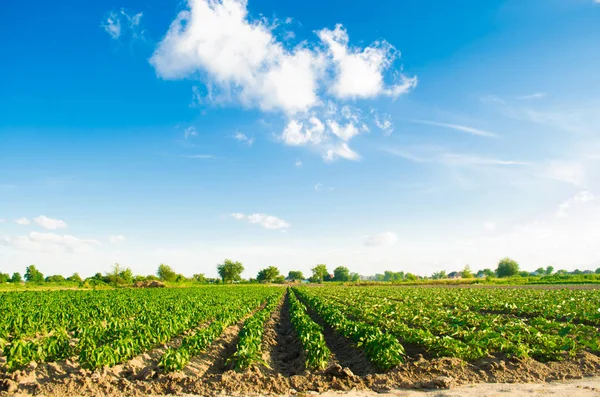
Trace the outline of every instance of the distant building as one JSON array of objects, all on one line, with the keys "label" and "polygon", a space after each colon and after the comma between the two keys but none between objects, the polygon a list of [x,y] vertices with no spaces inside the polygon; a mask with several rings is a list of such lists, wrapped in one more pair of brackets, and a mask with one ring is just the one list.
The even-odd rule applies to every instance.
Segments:
[{"label": "distant building", "polygon": [[450,272],[447,277],[450,279],[462,279],[462,275],[461,272]]}]

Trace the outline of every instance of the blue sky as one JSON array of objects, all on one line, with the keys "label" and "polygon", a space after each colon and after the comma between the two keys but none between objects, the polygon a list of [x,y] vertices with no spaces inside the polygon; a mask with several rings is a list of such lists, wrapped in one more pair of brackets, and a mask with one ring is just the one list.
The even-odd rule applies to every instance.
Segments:
[{"label": "blue sky", "polygon": [[33,262],[46,274],[106,271],[116,261],[140,273],[152,273],[162,261],[183,273],[215,275],[215,264],[227,257],[244,262],[249,278],[265,265],[308,271],[314,264],[345,265],[365,275],[393,268],[425,275],[441,269],[493,267],[502,256],[513,256],[526,270],[549,265],[567,269],[600,267],[600,254],[595,247],[600,236],[600,72],[600,4],[594,0],[444,1],[340,1],[295,3],[260,0],[120,1],[87,4],[7,1],[0,5],[3,59],[0,80],[0,272],[20,271]]}]

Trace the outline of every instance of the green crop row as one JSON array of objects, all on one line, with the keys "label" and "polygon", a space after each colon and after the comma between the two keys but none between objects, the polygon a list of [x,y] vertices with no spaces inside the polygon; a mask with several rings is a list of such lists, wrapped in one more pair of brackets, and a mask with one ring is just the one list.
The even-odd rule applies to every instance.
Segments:
[{"label": "green crop row", "polygon": [[289,294],[290,314],[291,322],[302,344],[305,355],[305,367],[318,370],[323,369],[327,366],[331,353],[326,344],[322,327],[315,323],[306,312],[306,308],[297,298],[294,292],[290,290]]},{"label": "green crop row", "polygon": [[390,369],[404,362],[405,350],[394,335],[384,332],[380,328],[362,321],[351,320],[345,315],[338,308],[328,304],[314,295],[308,293],[308,289],[294,289],[294,292],[299,295],[301,299],[308,303],[323,320],[335,330],[343,336],[353,341],[356,346],[363,348],[366,356],[375,366],[381,369]]},{"label": "green crop row", "polygon": [[275,308],[280,302],[284,291],[282,289],[281,293],[274,295],[269,298],[265,307],[257,312],[245,322],[239,334],[239,339],[237,345],[236,351],[230,359],[237,370],[241,370],[246,369],[257,363],[261,362],[266,365],[262,358],[262,349],[261,349],[265,323]]}]

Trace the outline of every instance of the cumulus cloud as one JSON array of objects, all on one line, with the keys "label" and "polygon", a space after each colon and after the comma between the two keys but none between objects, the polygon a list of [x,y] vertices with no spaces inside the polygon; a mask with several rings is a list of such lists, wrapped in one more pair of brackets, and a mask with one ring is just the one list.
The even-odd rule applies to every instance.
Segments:
[{"label": "cumulus cloud", "polygon": [[31,224],[31,220],[27,218],[23,217],[24,218],[20,218],[16,220],[15,219],[15,223],[19,224],[20,225],[29,225]]},{"label": "cumulus cloud", "polygon": [[140,30],[140,23],[143,14],[141,12],[130,16],[123,8],[119,11],[110,11],[101,23],[101,27],[114,39],[116,40],[122,37],[125,33],[129,34],[131,38],[138,38],[143,35],[143,31]]},{"label": "cumulus cloud", "polygon": [[49,218],[49,217],[42,215],[33,219],[36,224],[44,228],[51,230],[59,229],[68,227],[67,223],[61,220]]},{"label": "cumulus cloud", "polygon": [[114,236],[109,236],[108,241],[109,239],[109,242],[114,244],[117,243],[125,242],[126,240],[125,236],[121,235],[112,235]]},{"label": "cumulus cloud", "polygon": [[246,221],[252,224],[257,224],[267,229],[273,230],[282,229],[286,229],[291,226],[289,223],[282,219],[274,216],[258,213],[251,214],[247,215],[242,213],[233,213],[229,215],[234,219],[241,221]]},{"label": "cumulus cloud", "polygon": [[253,144],[254,140],[254,138],[251,138],[240,132],[236,132],[236,133],[234,136],[235,139],[240,142],[243,143],[248,144],[246,145],[250,146]]},{"label": "cumulus cloud", "polygon": [[[316,145],[324,159],[341,158],[355,160],[360,157],[345,144],[336,141],[347,142],[362,131],[368,131],[367,125],[359,121],[360,113],[346,104],[338,115],[332,116],[331,109],[332,99],[373,98],[379,96],[398,97],[416,86],[418,79],[396,72],[393,83],[386,83],[386,74],[393,74],[391,67],[400,54],[392,45],[383,40],[364,47],[351,47],[348,34],[342,25],[336,25],[333,30],[325,28],[316,32],[315,40],[305,41],[293,48],[273,32],[278,23],[271,23],[265,18],[253,19],[248,15],[247,0],[188,0],[186,8],[178,14],[150,60],[160,78],[169,79],[199,78],[206,85],[207,101],[240,103],[244,107],[283,112],[287,120],[280,136],[280,142],[293,146]],[[199,88],[194,85],[192,104],[203,102]],[[389,122],[382,121],[385,129],[390,130]]]},{"label": "cumulus cloud", "polygon": [[396,234],[392,232],[385,232],[372,236],[368,237],[365,242],[364,245],[368,247],[385,246],[392,245],[396,243],[398,239]]},{"label": "cumulus cloud", "polygon": [[32,232],[25,236],[9,237],[3,237],[3,244],[19,250],[25,251],[63,253],[65,252],[78,253],[84,253],[92,251],[95,247],[101,245],[99,241],[92,239],[83,239],[70,235],[61,235],[53,233],[46,233]]},{"label": "cumulus cloud", "polygon": [[352,98],[372,98],[383,94],[395,97],[407,92],[417,84],[417,79],[401,76],[399,83],[386,87],[384,80],[384,74],[390,67],[399,54],[394,47],[385,41],[379,41],[363,49],[349,47],[349,35],[342,25],[338,24],[333,30],[323,29],[318,32],[318,36],[327,47],[335,68],[335,75],[332,85],[328,88],[335,97],[343,99]]},{"label": "cumulus cloud", "polygon": [[570,209],[574,206],[583,203],[590,202],[596,200],[595,196],[592,192],[588,191],[581,191],[574,196],[559,205],[556,215],[561,218],[567,217]]}]

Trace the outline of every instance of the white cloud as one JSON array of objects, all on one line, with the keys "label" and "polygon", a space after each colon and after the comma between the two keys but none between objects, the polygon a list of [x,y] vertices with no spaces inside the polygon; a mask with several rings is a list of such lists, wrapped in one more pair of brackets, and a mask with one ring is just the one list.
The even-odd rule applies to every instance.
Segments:
[{"label": "white cloud", "polygon": [[559,205],[556,215],[561,218],[567,217],[570,209],[574,206],[579,204],[584,203],[590,202],[596,200],[595,196],[592,192],[588,191],[581,191],[574,196]]},{"label": "white cloud", "polygon": [[126,32],[130,34],[131,38],[138,38],[143,35],[143,31],[140,31],[140,23],[143,14],[141,12],[130,16],[123,8],[119,11],[110,11],[101,24],[101,26],[112,38],[116,40],[122,37],[122,35]]},{"label": "white cloud", "polygon": [[233,213],[229,215],[236,220],[244,220],[252,224],[258,224],[267,229],[273,230],[282,229],[288,229],[291,225],[284,220],[274,216],[258,213],[247,215],[240,213]]},{"label": "white cloud", "polygon": [[3,243],[8,246],[19,250],[37,252],[43,252],[62,253],[66,252],[79,253],[91,252],[95,247],[101,245],[99,241],[92,239],[83,239],[75,237],[71,235],[61,235],[53,233],[47,233],[31,232],[28,236],[6,237],[3,238]]},{"label": "white cloud", "polygon": [[543,92],[538,92],[532,94],[520,96],[519,99],[525,100],[536,99],[540,99],[545,97],[547,93]]},{"label": "white cloud", "polygon": [[6,220],[5,219],[1,219],[0,217],[0,223],[6,223]]},{"label": "white cloud", "polygon": [[355,136],[359,134],[360,131],[355,126],[351,121],[344,126],[340,126],[336,121],[332,120],[327,120],[327,124],[333,134],[342,140],[346,142],[350,140]]},{"label": "white cloud", "polygon": [[384,136],[388,136],[392,134],[394,127],[389,114],[385,113],[380,116],[374,108],[371,113],[375,114],[374,115],[374,119],[376,126],[384,132]]},{"label": "white cloud", "polygon": [[125,242],[126,240],[125,236],[121,235],[112,235],[114,236],[109,236],[108,241],[109,239],[109,242],[114,244],[117,243]]},{"label": "white cloud", "polygon": [[326,162],[332,162],[339,158],[343,158],[349,160],[358,160],[361,158],[359,154],[350,149],[347,143],[343,142],[330,149],[328,149],[326,153],[323,157]]},{"label": "white cloud", "polygon": [[253,144],[254,140],[254,138],[250,138],[244,134],[240,132],[236,132],[236,133],[234,136],[234,138],[240,142],[247,144],[249,146],[251,146]]},{"label": "white cloud", "polygon": [[226,93],[226,97],[235,98],[248,107],[256,105],[263,110],[281,110],[289,114],[306,111],[320,102],[317,96],[318,80],[324,65],[322,54],[300,46],[288,51],[273,35],[270,26],[263,20],[249,21],[245,0],[189,0],[189,8],[179,13],[150,60],[160,77],[167,79],[179,79],[199,74]]},{"label": "white cloud", "polygon": [[396,234],[391,232],[382,233],[372,236],[368,237],[365,242],[364,245],[368,247],[385,246],[394,245],[398,239]]},{"label": "white cloud", "polygon": [[441,127],[451,129],[468,133],[473,135],[485,137],[499,137],[496,133],[491,132],[471,127],[457,124],[443,123],[436,122],[423,120],[411,120],[411,122],[415,123],[428,125]]},{"label": "white cloud", "polygon": [[317,191],[321,191],[323,189],[323,185],[321,183],[317,183],[316,185],[315,183],[314,190]]},{"label": "white cloud", "polygon": [[217,158],[213,155],[203,154],[197,154],[195,155],[189,155],[183,156],[184,158],[193,159],[213,159]]},{"label": "white cloud", "polygon": [[20,225],[29,225],[31,224],[31,220],[27,218],[23,217],[24,218],[20,218],[16,220],[15,219],[15,223],[19,224]]},{"label": "white cloud", "polygon": [[297,160],[295,163],[296,168],[297,167],[301,167],[303,166],[303,162],[301,160]]},{"label": "white cloud", "polygon": [[35,223],[44,228],[52,230],[64,228],[68,227],[67,223],[61,220],[55,219],[50,218],[43,215],[42,215],[33,219]]},{"label": "white cloud", "polygon": [[184,138],[187,139],[192,136],[197,136],[198,134],[196,129],[192,126],[188,127],[184,130]]},{"label": "white cloud", "polygon": [[541,175],[545,177],[578,186],[584,185],[586,180],[586,171],[584,165],[578,162],[559,161],[555,161],[549,163],[542,172]]},{"label": "white cloud", "polygon": [[485,222],[483,226],[485,230],[490,231],[491,231],[495,230],[497,225],[495,224],[497,223],[493,222],[487,221],[489,222]]},{"label": "white cloud", "polygon": [[321,121],[316,117],[312,117],[307,121],[305,122],[294,119],[292,119],[288,122],[281,135],[280,138],[285,144],[292,146],[299,146],[307,144],[312,144],[317,145],[323,142],[325,138],[325,127]]},{"label": "white cloud", "polygon": [[474,166],[528,166],[530,163],[519,161],[498,159],[475,155],[454,153],[442,147],[416,146],[414,147],[388,147],[382,148],[382,150],[394,155],[410,161],[421,163],[439,163],[444,165],[457,167],[461,166],[465,167]]},{"label": "white cloud", "polygon": [[318,32],[319,37],[327,47],[336,69],[334,82],[330,87],[331,94],[339,98],[372,98],[383,94],[394,97],[407,92],[417,84],[416,78],[408,78],[402,75],[400,83],[387,88],[384,82],[384,74],[399,55],[395,48],[385,41],[379,41],[363,49],[349,47],[349,37],[343,26],[339,23],[334,30],[323,29]]}]

